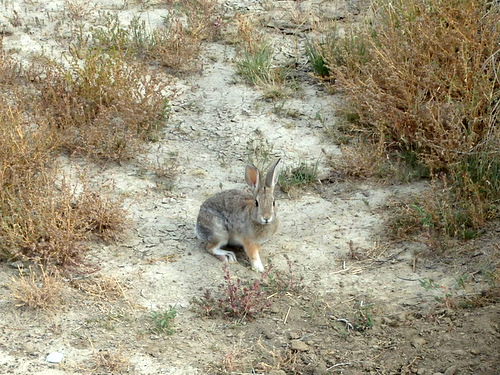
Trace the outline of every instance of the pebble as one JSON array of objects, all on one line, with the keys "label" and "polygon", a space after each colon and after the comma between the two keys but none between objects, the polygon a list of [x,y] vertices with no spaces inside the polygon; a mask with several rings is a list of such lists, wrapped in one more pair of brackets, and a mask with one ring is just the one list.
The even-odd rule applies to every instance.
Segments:
[{"label": "pebble", "polygon": [[292,350],[297,351],[309,351],[310,349],[310,348],[307,344],[300,340],[292,340],[290,346]]},{"label": "pebble", "polygon": [[457,367],[456,366],[452,366],[448,368],[447,368],[444,374],[445,375],[454,375],[456,373],[457,369]]},{"label": "pebble", "polygon": [[411,344],[414,348],[419,349],[427,343],[427,342],[424,338],[420,337],[414,337],[416,338],[412,339]]},{"label": "pebble", "polygon": [[63,354],[59,352],[52,352],[46,357],[46,361],[50,363],[60,363],[64,357],[64,354]]}]

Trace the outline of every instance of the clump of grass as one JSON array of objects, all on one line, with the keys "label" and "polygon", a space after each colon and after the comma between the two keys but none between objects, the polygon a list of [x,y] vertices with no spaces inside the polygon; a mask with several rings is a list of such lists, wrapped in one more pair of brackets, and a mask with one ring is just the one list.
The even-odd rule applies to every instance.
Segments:
[{"label": "clump of grass", "polygon": [[177,314],[176,308],[172,306],[164,311],[156,311],[152,313],[151,318],[153,322],[151,329],[154,333],[159,334],[164,333],[168,335],[172,335],[175,331],[174,326],[174,320]]},{"label": "clump of grass", "polygon": [[331,72],[325,57],[326,53],[324,52],[325,46],[325,42],[308,41],[306,44],[306,53],[309,63],[314,74],[322,79],[329,79]]},{"label": "clump of grass", "polygon": [[360,301],[356,307],[356,316],[353,323],[354,328],[358,331],[364,331],[373,327],[374,322],[373,321],[373,305],[364,301]]},{"label": "clump of grass", "polygon": [[278,181],[281,188],[285,193],[289,193],[294,190],[303,188],[308,185],[316,183],[318,180],[318,161],[314,163],[301,162],[297,165],[288,167],[282,170],[279,176]]},{"label": "clump of grass", "polygon": [[239,16],[238,38],[239,52],[235,58],[236,64],[236,72],[242,77],[244,81],[252,85],[262,88],[265,92],[266,97],[271,98],[281,98],[289,95],[292,85],[288,84],[291,79],[290,70],[285,66],[278,66],[274,61],[272,48],[262,35],[258,34],[248,20]]},{"label": "clump of grass", "polygon": [[31,184],[26,186],[7,187],[0,195],[0,211],[2,215],[0,222],[0,259],[30,259],[40,263],[73,264],[80,262],[83,254],[87,248],[87,242],[93,235],[106,240],[110,240],[125,227],[126,216],[117,203],[102,194],[98,194],[86,188],[82,194],[78,194],[65,183],[58,188],[53,172],[42,170],[40,175],[31,175],[23,177]]},{"label": "clump of grass", "polygon": [[121,206],[121,200],[112,198],[109,191],[102,187],[99,193],[95,190],[88,187],[84,186],[82,191],[73,202],[72,206],[75,212],[78,217],[84,218],[85,222],[85,228],[86,232],[93,235],[102,240],[108,242],[122,236],[127,226],[127,212]]},{"label": "clump of grass", "polygon": [[196,36],[201,40],[215,41],[221,37],[222,28],[224,25],[224,10],[220,5],[217,0],[165,0],[177,13],[177,15],[185,19],[185,23],[187,24],[187,29],[189,33]]},{"label": "clump of grass", "polygon": [[481,1],[439,1],[435,2],[399,0],[391,3],[376,0],[372,6],[372,18],[365,25],[351,31],[342,40],[337,39],[330,47],[316,50],[326,62],[337,82],[342,86],[359,115],[356,127],[378,144],[381,157],[396,151],[402,160],[422,168],[418,173],[444,183],[443,193],[435,194],[430,201],[422,202],[423,209],[431,214],[435,228],[441,228],[445,235],[467,238],[488,220],[499,216],[500,176],[498,167],[500,136],[498,127],[499,117],[500,84],[498,63],[500,31],[498,24],[500,9],[498,4]]},{"label": "clump of grass", "polygon": [[140,151],[144,141],[153,138],[165,123],[165,119],[168,113],[168,99],[165,94],[169,92],[168,80],[163,80],[144,65],[137,62],[127,62],[119,52],[111,53],[96,49],[87,49],[72,50],[69,69],[62,64],[49,63],[48,68],[40,67],[46,78],[38,83],[41,91],[43,112],[46,117],[58,131],[63,146],[70,151],[90,156],[96,159],[118,161],[130,158]]},{"label": "clump of grass", "polygon": [[11,296],[14,300],[15,305],[19,307],[26,307],[32,309],[50,310],[60,307],[63,299],[62,295],[64,284],[60,276],[57,272],[50,271],[44,267],[40,267],[40,273],[30,267],[27,271],[21,269],[18,277],[12,278],[9,287]]},{"label": "clump of grass", "polygon": [[263,282],[268,276],[271,269],[269,268],[261,275],[259,279],[250,284],[246,283],[239,278],[233,279],[226,264],[224,264],[223,269],[225,274],[224,276],[225,284],[221,285],[222,297],[213,297],[211,290],[206,290],[201,298],[195,298],[192,302],[203,315],[211,317],[223,316],[240,321],[254,319],[271,305],[272,300],[263,288]]},{"label": "clump of grass", "polygon": [[100,28],[93,30],[93,41],[89,47],[93,49],[111,51],[120,51],[128,59],[144,59],[156,62],[171,69],[184,72],[192,69],[198,59],[201,45],[201,37],[188,32],[185,25],[178,19],[166,18],[163,26],[152,29],[148,28],[146,22],[138,17],[134,17],[127,26],[123,26],[116,15],[104,17],[104,25]]},{"label": "clump of grass", "polygon": [[94,352],[90,361],[88,365],[88,370],[92,373],[122,374],[127,374],[130,370],[130,365],[129,358],[124,355],[121,351],[99,350]]}]

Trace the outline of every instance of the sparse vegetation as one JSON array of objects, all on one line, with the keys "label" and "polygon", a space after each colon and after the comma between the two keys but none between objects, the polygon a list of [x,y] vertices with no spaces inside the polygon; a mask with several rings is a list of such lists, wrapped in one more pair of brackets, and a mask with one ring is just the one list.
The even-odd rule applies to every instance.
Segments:
[{"label": "sparse vegetation", "polygon": [[269,267],[259,278],[259,279],[249,284],[238,278],[233,279],[226,264],[224,264],[223,269],[225,274],[224,276],[225,284],[222,285],[219,292],[222,296],[213,297],[211,290],[205,290],[204,295],[200,298],[195,298],[192,302],[203,315],[211,317],[223,316],[240,321],[254,319],[271,305],[272,299],[263,289],[262,284],[268,276],[270,271]]},{"label": "sparse vegetation", "polygon": [[238,44],[240,49],[236,59],[236,72],[249,84],[254,85],[264,90],[265,96],[272,99],[285,97],[289,95],[293,85],[290,84],[291,78],[291,72],[286,66],[279,66],[275,64],[273,50],[270,45],[261,34],[257,33],[254,27],[248,19],[240,17],[238,20],[239,24],[238,33]]},{"label": "sparse vegetation", "polygon": [[42,94],[42,104],[46,117],[51,125],[55,127],[60,135],[62,146],[71,152],[88,155],[98,160],[111,160],[116,161],[129,159],[139,152],[144,141],[152,138],[163,127],[168,111],[168,99],[165,95],[169,90],[169,83],[162,80],[141,63],[126,61],[120,53],[104,53],[100,49],[73,50],[69,68],[61,64],[52,63],[47,70],[47,65],[40,66],[40,70],[48,77],[39,83]]},{"label": "sparse vegetation", "polygon": [[[346,91],[350,102],[356,106],[359,116],[356,128],[365,134],[370,134],[375,144],[375,154],[380,160],[396,150],[403,161],[426,168],[430,173],[423,173],[444,184],[444,190],[434,190],[434,194],[417,204],[432,216],[434,228],[441,228],[444,235],[468,238],[488,220],[499,216],[499,146],[500,142],[498,102],[500,98],[498,47],[500,32],[498,25],[500,10],[497,4],[478,0],[470,1],[441,1],[431,4],[423,0],[411,1],[400,0],[395,2],[373,1],[371,18],[363,25],[346,33],[345,37],[339,38],[334,29],[328,43],[316,42],[310,48],[311,61],[318,75],[318,62],[324,61],[338,84]],[[406,157],[411,149],[411,159]]]},{"label": "sparse vegetation", "polygon": [[266,287],[270,292],[270,294],[280,294],[282,295],[289,294],[293,295],[300,294],[300,292],[304,290],[303,281],[303,275],[298,274],[294,268],[292,262],[288,256],[285,256],[287,263],[287,271],[279,270],[273,267],[269,273],[266,283]]},{"label": "sparse vegetation", "polygon": [[314,163],[300,162],[299,164],[294,166],[290,166],[283,170],[281,172],[278,179],[278,183],[282,190],[286,193],[291,193],[293,190],[303,188],[308,185],[318,182],[318,160]]},{"label": "sparse vegetation", "polygon": [[154,333],[159,334],[164,333],[168,335],[172,335],[175,331],[174,326],[174,320],[177,315],[177,309],[172,306],[167,309],[163,311],[154,311],[151,316],[153,324],[151,329]]},{"label": "sparse vegetation", "polygon": [[128,59],[144,59],[148,61],[156,62],[176,72],[187,72],[199,68],[199,57],[202,41],[219,39],[223,20],[223,11],[215,0],[200,0],[178,1],[164,0],[171,10],[169,15],[165,17],[163,25],[152,29],[147,25],[145,20],[138,16],[133,17],[128,26],[123,26],[116,15],[105,14],[102,19],[102,26],[93,30],[93,40],[89,47],[99,50],[103,49],[107,51],[120,51]]}]

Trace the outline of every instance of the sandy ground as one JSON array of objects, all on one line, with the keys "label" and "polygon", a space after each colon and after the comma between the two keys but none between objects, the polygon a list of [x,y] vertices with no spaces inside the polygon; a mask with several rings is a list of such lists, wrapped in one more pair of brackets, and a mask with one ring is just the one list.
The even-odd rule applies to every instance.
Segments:
[{"label": "sandy ground", "polygon": [[[471,309],[448,308],[443,302],[444,297],[481,292],[488,283],[479,273],[498,252],[498,233],[493,229],[478,240],[457,246],[456,255],[463,249],[476,257],[421,257],[415,270],[412,265],[416,253],[427,251],[424,244],[416,242],[395,243],[387,239],[386,221],[391,214],[389,203],[425,189],[425,183],[390,185],[342,179],[310,187],[292,197],[277,191],[281,227],[276,236],[262,247],[263,262],[286,272],[288,256],[294,273],[302,278],[300,292],[281,296],[265,314],[247,323],[204,318],[193,310],[192,299],[201,297],[206,289],[219,291],[224,275],[220,261],[205,252],[192,231],[201,202],[221,188],[244,188],[244,170],[253,145],[270,145],[272,157],[282,157],[285,166],[319,161],[320,177],[328,177],[331,173],[325,154],[341,158],[341,151],[326,135],[325,124],[336,125],[335,106],[343,105],[341,95],[329,93],[305,74],[299,81],[301,92],[279,103],[264,100],[259,90],[240,83],[233,67],[234,47],[223,42],[204,45],[201,71],[175,79],[180,93],[172,103],[172,115],[160,141],[151,145],[146,154],[124,165],[100,167],[79,159],[60,158],[68,174],[84,166],[93,180],[112,183],[115,193],[124,197],[132,224],[124,240],[114,244],[95,244],[87,259],[98,271],[84,277],[90,283],[119,285],[126,297],[105,288],[103,293],[79,290],[68,283],[63,306],[49,313],[17,308],[9,296],[7,281],[18,272],[6,264],[0,265],[0,374],[74,374],[99,373],[167,374],[244,373],[305,374],[343,373],[348,374],[496,374],[500,365],[500,310],[497,303]],[[56,56],[70,28],[63,20],[68,1],[3,1],[0,7],[4,49],[14,49],[19,59],[40,51]],[[287,15],[302,6],[318,11],[327,9],[331,18],[347,18],[359,12],[354,2],[327,1],[275,2],[273,11],[251,1],[227,1],[229,11],[269,13],[269,22],[286,24]],[[91,24],[101,11],[117,12],[126,23],[136,13],[156,27],[167,10],[159,7],[142,8],[137,4],[113,1],[91,1],[84,21]],[[174,306],[177,312],[173,335],[151,333],[151,312]],[[238,252],[239,263],[230,265],[230,274],[253,282],[260,276],[251,270],[243,254]],[[271,32],[284,57],[290,44],[303,43],[303,37],[278,32]],[[160,177],[151,171],[151,165],[176,169],[174,182]],[[49,364],[45,357],[53,351],[65,354],[61,364]],[[361,316],[372,320],[367,329],[349,329]],[[478,275],[462,289],[456,283],[462,275]],[[421,281],[433,280],[439,288],[424,289]],[[99,366],[114,359],[122,367]],[[22,24],[14,27],[11,21],[16,15]],[[275,111],[278,104],[285,110]]]}]

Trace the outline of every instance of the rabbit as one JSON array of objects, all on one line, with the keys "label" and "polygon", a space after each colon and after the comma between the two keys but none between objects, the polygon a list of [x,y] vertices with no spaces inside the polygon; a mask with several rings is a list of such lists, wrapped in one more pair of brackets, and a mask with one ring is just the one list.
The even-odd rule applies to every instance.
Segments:
[{"label": "rabbit", "polygon": [[278,176],[278,165],[282,159],[278,159],[270,169],[267,174],[264,182],[261,181],[259,170],[255,166],[246,165],[245,176],[246,182],[252,190],[252,194],[247,192],[234,189],[220,192],[210,197],[202,203],[197,219],[195,230],[196,235],[201,241],[205,242],[207,251],[225,262],[237,262],[234,252],[221,249],[224,245],[242,245],[249,259],[253,270],[259,272],[264,272],[264,267],[259,256],[260,245],[271,238],[277,231],[279,224],[274,195],[274,189]]}]

